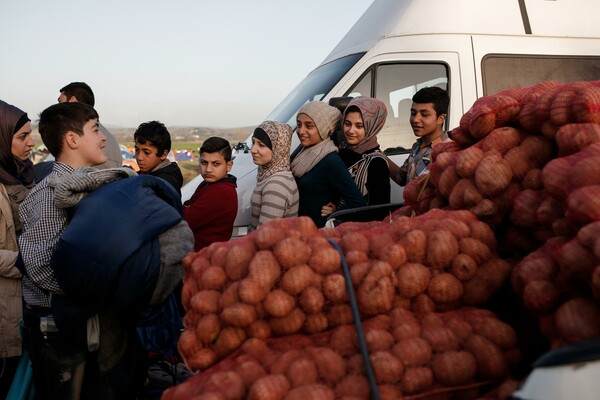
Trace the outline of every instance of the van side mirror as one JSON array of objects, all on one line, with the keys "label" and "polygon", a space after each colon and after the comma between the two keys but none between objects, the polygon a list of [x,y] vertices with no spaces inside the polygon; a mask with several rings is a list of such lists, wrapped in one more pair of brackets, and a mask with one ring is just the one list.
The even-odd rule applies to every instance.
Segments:
[{"label": "van side mirror", "polygon": [[250,149],[247,144],[246,142],[239,142],[233,146],[233,150],[239,151],[243,151],[244,153],[248,153]]}]

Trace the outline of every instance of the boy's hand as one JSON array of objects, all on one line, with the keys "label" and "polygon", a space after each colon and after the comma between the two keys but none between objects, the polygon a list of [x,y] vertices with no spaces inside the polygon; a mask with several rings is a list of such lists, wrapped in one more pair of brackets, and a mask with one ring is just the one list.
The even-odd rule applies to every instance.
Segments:
[{"label": "boy's hand", "polygon": [[336,205],[330,202],[322,207],[321,214],[322,217],[324,217],[336,211]]}]

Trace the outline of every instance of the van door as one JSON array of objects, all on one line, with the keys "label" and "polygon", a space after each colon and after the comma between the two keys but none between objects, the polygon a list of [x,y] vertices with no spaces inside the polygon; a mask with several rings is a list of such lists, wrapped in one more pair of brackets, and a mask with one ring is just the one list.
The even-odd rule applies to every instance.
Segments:
[{"label": "van door", "polygon": [[[460,86],[460,71],[459,58],[456,53],[435,53],[430,55],[406,53],[379,56],[372,59],[368,68],[362,70],[355,82],[343,95],[354,97],[362,95],[376,97],[386,105],[388,114],[384,127],[378,136],[379,143],[383,151],[399,166],[403,163],[416,139],[409,122],[412,97],[421,88],[431,86],[437,86],[449,91],[451,102],[445,129],[449,130],[453,124],[457,125],[462,114],[462,96]],[[401,188],[393,182],[392,187],[392,202],[402,202]],[[453,119],[449,118],[453,107],[457,108]],[[454,78],[457,86],[453,86]]]}]

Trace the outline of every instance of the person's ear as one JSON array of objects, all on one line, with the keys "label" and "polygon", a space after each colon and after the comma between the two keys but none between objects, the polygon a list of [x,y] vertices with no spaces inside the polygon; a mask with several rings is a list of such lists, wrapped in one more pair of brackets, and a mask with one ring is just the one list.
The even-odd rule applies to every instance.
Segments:
[{"label": "person's ear", "polygon": [[64,139],[66,143],[69,148],[74,149],[78,147],[79,135],[78,136],[75,132],[69,131],[65,134],[65,139]]},{"label": "person's ear", "polygon": [[438,117],[437,122],[437,124],[442,127],[446,119],[447,115],[446,114],[442,114]]},{"label": "person's ear", "polygon": [[68,100],[68,102],[78,102],[78,100],[75,96],[71,96]]},{"label": "person's ear", "polygon": [[229,173],[231,171],[233,164],[233,160],[231,160],[227,162],[227,172]]},{"label": "person's ear", "polygon": [[169,152],[168,150],[164,150],[162,155],[159,157],[161,161],[165,160],[167,157]]}]

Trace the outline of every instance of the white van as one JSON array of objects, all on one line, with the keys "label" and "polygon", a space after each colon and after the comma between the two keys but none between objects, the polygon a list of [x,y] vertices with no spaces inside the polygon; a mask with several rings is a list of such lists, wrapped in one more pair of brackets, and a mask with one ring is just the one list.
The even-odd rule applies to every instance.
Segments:
[{"label": "white van", "polygon": [[[302,81],[265,120],[274,120],[287,123],[294,127],[297,110],[306,102],[314,100],[328,101],[334,97],[368,95],[382,100],[388,108],[388,119],[378,138],[382,148],[396,163],[401,164],[415,139],[409,124],[411,98],[421,87],[438,86],[448,90],[451,99],[445,130],[458,126],[460,118],[478,98],[512,87],[526,87],[545,80],[564,82],[600,79],[600,0],[375,0],[325,60]],[[250,198],[256,182],[256,169],[248,149],[251,142],[250,138],[236,147],[233,173],[238,179],[239,208],[233,236],[246,235],[251,217]],[[198,177],[182,188],[183,200],[189,198],[202,179]],[[402,202],[401,189],[393,183],[391,202]],[[293,150],[299,142],[294,137]]]}]

